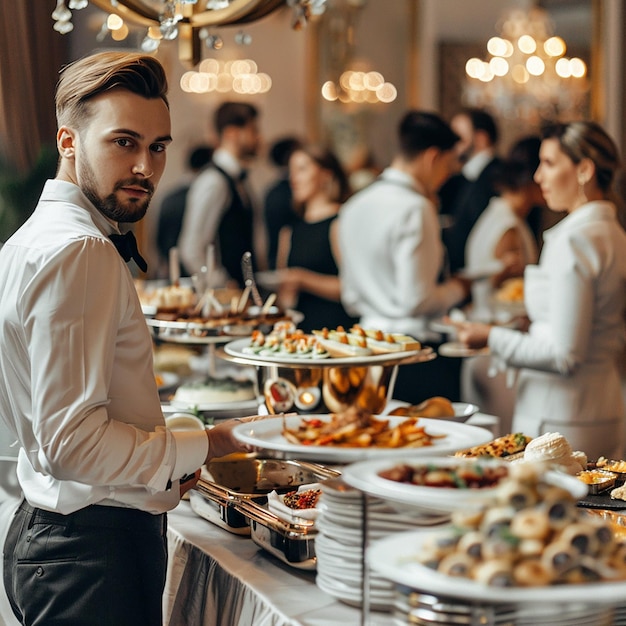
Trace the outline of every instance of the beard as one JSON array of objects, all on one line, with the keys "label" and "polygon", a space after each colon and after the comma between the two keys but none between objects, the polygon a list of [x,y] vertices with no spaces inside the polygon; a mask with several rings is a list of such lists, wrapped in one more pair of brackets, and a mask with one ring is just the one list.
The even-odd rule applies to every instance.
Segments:
[{"label": "beard", "polygon": [[[129,178],[119,181],[115,184],[112,193],[104,197],[98,194],[95,173],[88,162],[83,161],[80,171],[81,191],[98,210],[106,217],[118,223],[133,223],[142,219],[146,213],[154,192],[154,186],[148,179]],[[148,195],[144,200],[130,198],[126,203],[122,203],[117,196],[117,191],[128,185],[139,186],[148,191]]]}]

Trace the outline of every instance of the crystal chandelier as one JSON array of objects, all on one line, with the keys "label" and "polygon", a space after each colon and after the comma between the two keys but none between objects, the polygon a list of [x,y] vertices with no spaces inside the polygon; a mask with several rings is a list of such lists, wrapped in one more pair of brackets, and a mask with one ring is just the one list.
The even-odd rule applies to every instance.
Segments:
[{"label": "crystal chandelier", "polygon": [[588,91],[587,68],[583,59],[565,57],[567,47],[562,38],[554,35],[552,24],[546,11],[538,7],[533,7],[527,12],[517,9],[511,11],[502,19],[498,29],[500,35],[490,38],[487,44],[489,59],[470,58],[466,63],[467,81],[464,94],[467,105],[489,108],[507,118],[536,122],[542,119],[567,118],[579,117],[585,104]]},{"label": "crystal chandelier", "polygon": [[[197,64],[201,57],[200,50],[202,43],[211,49],[220,49],[222,38],[209,32],[210,27],[247,23],[258,19],[285,5],[289,6],[293,12],[292,27],[298,30],[305,26],[309,17],[323,14],[327,0],[90,0],[95,5],[117,19],[111,21],[115,28],[109,27],[112,31],[124,28],[124,20],[148,28],[140,48],[148,54],[157,50],[162,40],[178,40],[181,60]],[[82,9],[89,4],[89,0],[58,0],[52,15],[55,30],[63,34],[73,30],[72,11]],[[250,36],[239,32],[237,41],[246,46],[250,41]]]},{"label": "crystal chandelier", "polygon": [[386,81],[381,72],[371,70],[369,61],[355,58],[356,42],[356,25],[359,15],[366,8],[367,0],[335,0],[330,6],[327,24],[327,31],[321,35],[328,43],[328,59],[329,73],[321,88],[321,95],[327,102],[337,102],[347,105],[366,105],[378,103],[392,103],[397,97],[397,89],[393,83]]}]

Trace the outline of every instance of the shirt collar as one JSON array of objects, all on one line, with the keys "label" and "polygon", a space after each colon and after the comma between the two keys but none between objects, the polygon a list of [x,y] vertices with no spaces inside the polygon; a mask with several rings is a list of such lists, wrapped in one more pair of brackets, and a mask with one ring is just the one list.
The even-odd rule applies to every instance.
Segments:
[{"label": "shirt collar", "polygon": [[62,201],[71,203],[78,206],[87,212],[95,226],[107,237],[111,234],[120,234],[118,223],[109,219],[100,212],[87,198],[78,186],[73,183],[67,181],[56,179],[48,179],[45,184],[41,196],[41,201],[54,202]]},{"label": "shirt collar", "polygon": [[379,177],[382,179],[409,188],[421,195],[425,195],[424,192],[413,177],[408,173],[392,167],[385,168]]},{"label": "shirt collar", "polygon": [[487,165],[494,157],[494,152],[490,149],[486,149],[472,156],[465,164],[462,169],[462,172],[465,178],[470,181],[475,181]]},{"label": "shirt collar", "polygon": [[544,240],[548,239],[558,234],[579,226],[579,225],[596,221],[616,220],[616,209],[614,204],[608,201],[594,201],[583,205],[568,215],[551,228],[544,232]]},{"label": "shirt collar", "polygon": [[231,152],[223,148],[217,148],[213,155],[213,161],[222,169],[233,178],[237,179],[242,171],[242,168],[239,162]]}]

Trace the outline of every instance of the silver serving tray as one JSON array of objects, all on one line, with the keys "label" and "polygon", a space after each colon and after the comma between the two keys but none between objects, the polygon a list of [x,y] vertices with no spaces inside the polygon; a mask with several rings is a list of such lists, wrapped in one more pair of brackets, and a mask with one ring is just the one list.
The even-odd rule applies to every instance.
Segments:
[{"label": "silver serving tray", "polygon": [[[258,521],[270,525],[275,520],[263,506],[267,503],[267,494],[272,491],[285,492],[295,489],[299,486],[313,483],[340,475],[336,471],[318,464],[301,461],[257,458],[254,454],[243,457],[231,458],[227,457],[213,461],[203,468],[201,478],[195,488],[190,493],[190,499],[193,510],[202,517],[235,534],[250,534],[250,518],[253,513]],[[290,531],[282,524],[276,523],[273,528]],[[263,516],[262,510],[266,512],[268,516]]]},{"label": "silver serving tray", "polygon": [[[232,533],[240,535],[249,535],[256,544],[288,565],[299,569],[312,570],[316,569],[316,561],[314,540],[317,533],[314,521],[302,520],[297,523],[286,521],[271,512],[265,507],[268,493],[273,490],[288,491],[299,486],[338,476],[339,472],[317,464],[298,461],[284,461],[273,459],[252,458],[223,460],[211,463],[203,471],[203,475],[190,495],[190,505],[198,515]],[[218,478],[229,486],[212,482],[209,478]]]}]

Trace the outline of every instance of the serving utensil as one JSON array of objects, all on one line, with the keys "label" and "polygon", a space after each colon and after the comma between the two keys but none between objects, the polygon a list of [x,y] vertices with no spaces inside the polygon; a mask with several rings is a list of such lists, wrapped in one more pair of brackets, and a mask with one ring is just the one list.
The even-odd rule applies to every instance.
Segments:
[{"label": "serving utensil", "polygon": [[259,307],[263,306],[263,300],[259,292],[254,275],[254,272],[252,264],[252,255],[250,251],[248,251],[243,254],[241,261],[242,272],[245,286],[249,287],[251,295],[255,305]]}]

